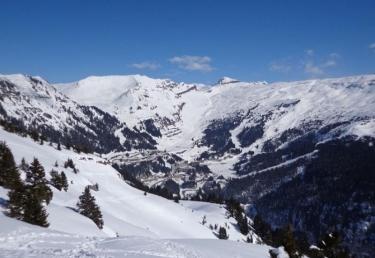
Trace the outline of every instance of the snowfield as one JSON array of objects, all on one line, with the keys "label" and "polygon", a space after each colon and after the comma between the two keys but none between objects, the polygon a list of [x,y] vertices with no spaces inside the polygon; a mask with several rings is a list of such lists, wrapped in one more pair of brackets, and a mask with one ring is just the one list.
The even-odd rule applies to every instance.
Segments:
[{"label": "snowfield", "polygon": [[71,258],[84,257],[108,257],[115,258],[119,257],[150,258],[155,257],[164,258],[216,258],[220,257],[225,258],[233,257],[244,258],[251,258],[268,257],[268,248],[264,245],[248,244],[231,241],[206,239],[183,239],[175,240],[155,239],[138,236],[120,237],[116,238],[86,237],[80,235],[64,233],[35,226],[11,219],[0,213],[0,223],[1,227],[0,236],[0,258],[19,257],[36,257],[41,258],[60,257]]},{"label": "snowfield", "polygon": [[[237,251],[236,257],[249,257],[253,253],[255,257],[266,257],[269,247],[245,243],[245,237],[239,233],[232,218],[227,218],[226,211],[221,205],[205,203],[195,203],[186,201],[178,203],[151,194],[147,195],[125,183],[117,171],[96,155],[80,154],[67,150],[57,151],[55,147],[47,144],[41,145],[28,138],[23,138],[0,129],[0,140],[6,142],[11,149],[18,165],[23,157],[30,163],[35,156],[45,168],[47,179],[52,168],[66,173],[69,183],[69,188],[67,192],[59,191],[53,187],[53,198],[47,209],[49,215],[48,220],[50,224],[48,229],[42,228],[24,223],[7,217],[0,211],[0,257],[144,257],[231,257]],[[104,229],[100,231],[91,220],[77,213],[73,210],[85,186],[98,183],[99,191],[91,191],[102,211],[104,220]],[[218,240],[213,231],[209,228],[209,224],[227,227],[230,241]],[[0,210],[4,211],[7,198],[7,191],[0,187]],[[70,157],[79,171],[76,175],[71,168],[65,169],[63,164]],[[207,217],[207,223],[202,225],[203,216]],[[54,167],[57,160],[58,167]],[[254,234],[254,241],[258,238]]]}]

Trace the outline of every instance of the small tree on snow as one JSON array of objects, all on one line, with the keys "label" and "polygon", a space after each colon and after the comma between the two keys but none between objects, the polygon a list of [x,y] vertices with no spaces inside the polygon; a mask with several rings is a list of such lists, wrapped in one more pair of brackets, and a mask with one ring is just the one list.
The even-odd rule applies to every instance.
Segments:
[{"label": "small tree on snow", "polygon": [[91,219],[98,227],[98,228],[102,229],[104,224],[101,212],[99,207],[96,203],[95,197],[91,195],[89,187],[85,187],[85,189],[81,196],[79,198],[79,202],[77,203],[78,211],[81,214]]},{"label": "small tree on snow", "polygon": [[69,184],[66,176],[64,172],[62,170],[61,175],[61,179],[62,187],[64,191],[67,191],[68,189]]},{"label": "small tree on snow", "polygon": [[226,229],[224,227],[220,227],[219,229],[218,236],[219,239],[228,239],[229,237],[227,234]]},{"label": "small tree on snow", "polygon": [[207,221],[205,214],[202,219],[202,225],[205,225]]},{"label": "small tree on snow", "polygon": [[51,170],[50,175],[51,175],[51,179],[50,182],[52,186],[53,186],[60,191],[62,190],[62,182],[60,174],[56,171],[55,170]]},{"label": "small tree on snow", "polygon": [[51,182],[51,185],[58,189],[60,191],[62,190],[67,191],[68,187],[68,182],[65,173],[62,171],[60,174],[56,171],[52,169],[50,173],[51,177],[50,184]]}]

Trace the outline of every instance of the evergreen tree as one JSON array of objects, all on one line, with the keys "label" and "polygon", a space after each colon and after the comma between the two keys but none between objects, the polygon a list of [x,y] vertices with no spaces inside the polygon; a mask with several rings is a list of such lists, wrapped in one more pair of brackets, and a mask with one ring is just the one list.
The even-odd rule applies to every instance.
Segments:
[{"label": "evergreen tree", "polygon": [[48,214],[42,204],[29,188],[27,192],[23,221],[24,221],[31,224],[38,225],[43,227],[47,227],[50,225],[47,221]]},{"label": "evergreen tree", "polygon": [[218,238],[221,239],[228,239],[229,237],[227,234],[226,229],[224,227],[220,227],[219,229]]},{"label": "evergreen tree", "polygon": [[258,213],[254,218],[253,222],[253,226],[255,231],[262,239],[265,243],[269,245],[273,245],[273,241],[272,230],[271,226],[263,220],[261,216]]},{"label": "evergreen tree", "polygon": [[39,139],[39,135],[37,131],[35,130],[31,130],[29,134],[32,139],[37,142]]},{"label": "evergreen tree", "polygon": [[44,137],[41,136],[40,139],[40,145],[44,145]]},{"label": "evergreen tree", "polygon": [[243,235],[247,235],[249,232],[249,228],[248,221],[246,215],[245,215],[242,213],[238,213],[236,217],[236,218],[240,231]]},{"label": "evergreen tree", "polygon": [[33,194],[40,202],[45,200],[48,205],[52,197],[52,192],[50,188],[48,187],[46,178],[45,177],[45,172],[43,167],[38,160],[39,159],[34,158],[34,159],[30,166],[30,172],[27,176],[27,181],[29,184],[32,190]]},{"label": "evergreen tree", "polygon": [[13,176],[11,178],[11,184],[8,184],[8,185],[10,189],[8,193],[9,200],[8,203],[8,210],[7,215],[14,218],[22,220],[23,218],[24,211],[24,207],[26,202],[25,191],[25,187],[22,181],[21,180],[18,170],[13,162],[12,166],[15,169],[12,169]]},{"label": "evergreen tree", "polygon": [[11,151],[8,147],[5,142],[0,142],[0,186],[2,186],[9,189],[17,187],[20,181],[20,175],[16,166],[13,155]]},{"label": "evergreen tree", "polygon": [[67,191],[68,189],[69,184],[66,176],[64,172],[62,170],[61,175],[61,177],[62,187],[64,191]]},{"label": "evergreen tree", "polygon": [[68,140],[65,145],[66,149],[69,150],[70,150],[71,146],[70,142]]},{"label": "evergreen tree", "polygon": [[33,185],[35,185],[39,183],[45,182],[45,172],[43,166],[42,166],[37,158],[34,158],[34,159],[30,166],[30,173],[29,182]]},{"label": "evergreen tree", "polygon": [[72,159],[68,158],[66,162],[64,164],[64,168],[69,168],[73,169],[73,172],[77,174],[78,173],[78,169],[76,168],[74,163]]},{"label": "evergreen tree", "polygon": [[52,186],[53,186],[60,191],[61,191],[63,187],[62,184],[62,179],[60,174],[56,171],[52,169],[50,173],[51,177],[51,178],[50,182]]},{"label": "evergreen tree", "polygon": [[99,206],[97,206],[95,198],[91,195],[89,187],[87,186],[82,194],[79,198],[79,202],[77,203],[78,211],[81,214],[91,219],[98,227],[98,228],[102,229],[104,224]]},{"label": "evergreen tree", "polygon": [[244,212],[244,210],[240,203],[232,198],[226,201],[226,208],[231,216],[234,217],[237,222],[240,231],[243,235],[247,235],[249,232],[249,228],[247,218]]},{"label": "evergreen tree", "polygon": [[27,174],[28,170],[29,172],[30,165],[26,162],[25,158],[22,158],[21,163],[19,166],[19,169],[23,171]]},{"label": "evergreen tree", "polygon": [[57,145],[57,150],[61,151],[61,145],[59,141]]},{"label": "evergreen tree", "polygon": [[8,210],[7,215],[11,217],[15,218],[19,220],[24,220],[25,208],[27,200],[25,188],[25,184],[24,186],[21,181],[19,186],[15,188],[10,190],[8,193],[9,200],[8,203]]},{"label": "evergreen tree", "polygon": [[[28,173],[28,178],[31,185],[25,185],[21,180],[20,175],[12,154],[10,150],[5,143],[0,143],[0,185],[10,189],[8,193],[9,198],[7,215],[14,218],[30,223],[47,227],[48,225],[47,218],[47,214],[41,203],[41,194],[47,195],[50,190],[44,183],[44,170],[36,159],[34,161],[30,169],[27,166],[25,159],[22,159],[20,168]],[[52,198],[51,194],[44,199],[48,201]],[[43,186],[47,188],[42,193]]]},{"label": "evergreen tree", "polygon": [[50,173],[51,177],[51,178],[50,182],[52,186],[53,186],[60,191],[62,190],[67,191],[69,185],[68,182],[67,178],[64,172],[62,171],[60,174],[56,171],[52,169]]}]

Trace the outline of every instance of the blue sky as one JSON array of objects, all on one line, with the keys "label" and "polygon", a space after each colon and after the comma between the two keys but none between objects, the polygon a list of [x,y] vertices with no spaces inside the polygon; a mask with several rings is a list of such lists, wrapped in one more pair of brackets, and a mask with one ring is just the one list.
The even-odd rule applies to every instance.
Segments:
[{"label": "blue sky", "polygon": [[171,78],[178,81],[212,83],[222,76],[228,76],[248,81],[264,80],[269,81],[284,81],[375,73],[375,0],[349,1],[340,0],[290,1],[191,1],[164,0],[104,1],[31,1],[3,0],[0,6],[0,74],[23,73],[41,76],[52,82],[66,82],[78,80],[90,75],[129,74],[139,73],[154,77]]}]

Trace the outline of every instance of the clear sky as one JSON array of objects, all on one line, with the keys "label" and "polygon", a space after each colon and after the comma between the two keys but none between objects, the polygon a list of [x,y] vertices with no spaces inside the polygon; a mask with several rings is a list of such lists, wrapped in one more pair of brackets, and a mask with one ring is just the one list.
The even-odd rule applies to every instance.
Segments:
[{"label": "clear sky", "polygon": [[0,5],[0,74],[21,73],[41,76],[52,82],[66,82],[78,80],[90,75],[131,74],[138,73],[154,77],[171,78],[178,81],[212,83],[222,76],[228,76],[248,81],[266,80],[267,81],[294,80],[375,73],[375,0],[347,1],[343,0],[247,1],[222,1],[135,0],[131,1],[87,0],[61,1],[1,0]]}]

